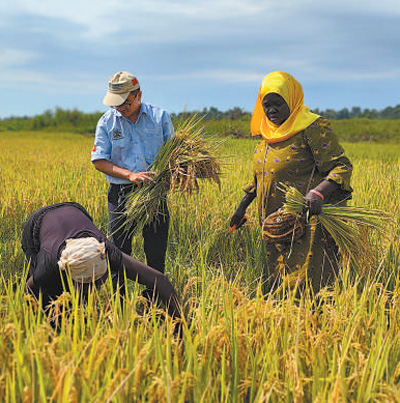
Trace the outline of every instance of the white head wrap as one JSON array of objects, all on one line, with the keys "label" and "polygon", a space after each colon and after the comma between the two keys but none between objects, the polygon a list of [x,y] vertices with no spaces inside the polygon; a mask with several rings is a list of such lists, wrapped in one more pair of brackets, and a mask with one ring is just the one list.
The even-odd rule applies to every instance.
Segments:
[{"label": "white head wrap", "polygon": [[88,238],[67,239],[65,248],[62,252],[58,265],[60,269],[65,270],[69,268],[73,280],[77,282],[89,283],[97,280],[103,276],[106,273],[108,266],[104,242],[101,243],[93,237],[86,237]]}]

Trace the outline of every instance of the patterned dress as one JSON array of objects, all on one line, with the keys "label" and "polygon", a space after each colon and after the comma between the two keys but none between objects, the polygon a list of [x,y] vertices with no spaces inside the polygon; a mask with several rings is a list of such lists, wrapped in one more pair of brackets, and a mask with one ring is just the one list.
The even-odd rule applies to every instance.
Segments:
[{"label": "patterned dress", "polygon": [[[288,139],[277,143],[268,143],[262,139],[255,149],[253,161],[253,181],[243,189],[248,193],[256,192],[260,225],[266,217],[282,206],[284,202],[284,194],[279,188],[279,182],[295,187],[304,195],[326,178],[340,185],[339,190],[324,202],[333,204],[344,203],[351,195],[350,179],[352,171],[352,166],[331,128],[328,120],[320,117],[307,128]],[[292,245],[267,245],[268,270],[276,284],[280,284],[282,279],[286,280],[289,286],[293,286],[297,283],[304,283],[306,278],[310,279],[314,293],[332,281],[337,270],[337,248],[334,242],[322,229],[315,215],[309,222],[304,235]]]}]

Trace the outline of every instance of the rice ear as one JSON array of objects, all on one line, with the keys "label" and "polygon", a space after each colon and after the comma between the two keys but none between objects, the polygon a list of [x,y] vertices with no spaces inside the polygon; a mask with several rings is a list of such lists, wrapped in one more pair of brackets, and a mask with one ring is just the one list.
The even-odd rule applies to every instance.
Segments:
[{"label": "rice ear", "polygon": [[137,231],[145,225],[155,220],[159,216],[161,203],[167,200],[168,194],[175,192],[182,192],[190,194],[199,190],[199,179],[209,180],[220,186],[221,166],[215,154],[225,140],[210,136],[206,136],[204,128],[201,124],[203,119],[194,115],[186,120],[179,123],[175,135],[166,141],[159,151],[153,163],[148,169],[157,173],[155,181],[141,188],[135,188],[126,198],[126,206],[125,215],[127,219],[126,229],[130,231],[131,223],[136,223],[134,231]]},{"label": "rice ear", "polygon": [[[355,268],[360,272],[364,271],[363,267],[370,267],[375,255],[369,240],[369,235],[370,231],[376,231],[385,236],[392,232],[386,229],[391,226],[393,220],[388,212],[382,210],[363,207],[347,206],[324,204],[322,207],[321,213],[318,217],[323,228],[327,231],[337,244],[344,259],[352,263]],[[299,192],[297,188],[280,183],[280,188],[285,194],[285,202],[283,206],[283,210],[288,213],[301,213],[304,205],[304,196]]]}]

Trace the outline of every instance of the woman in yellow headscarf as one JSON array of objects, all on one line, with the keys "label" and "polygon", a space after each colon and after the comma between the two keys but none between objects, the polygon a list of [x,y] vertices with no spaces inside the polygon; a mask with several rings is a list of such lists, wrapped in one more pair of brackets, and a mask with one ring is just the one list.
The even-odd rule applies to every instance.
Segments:
[{"label": "woman in yellow headscarf", "polygon": [[332,239],[322,229],[316,217],[320,212],[323,203],[343,203],[351,197],[350,179],[352,171],[352,165],[332,130],[328,121],[319,115],[312,113],[304,103],[303,91],[299,82],[289,74],[281,71],[276,71],[267,75],[262,81],[251,120],[251,134],[262,137],[254,152],[253,163],[253,180],[244,189],[245,195],[231,220],[231,226],[239,227],[244,221],[245,212],[250,203],[257,197],[260,226],[266,218],[283,206],[285,194],[279,190],[279,182],[296,187],[305,197],[305,207],[311,217],[302,237],[293,243],[266,244],[269,274],[274,286],[281,285],[283,281],[292,286],[309,282],[314,292],[333,281],[337,273],[338,263],[337,248]]}]

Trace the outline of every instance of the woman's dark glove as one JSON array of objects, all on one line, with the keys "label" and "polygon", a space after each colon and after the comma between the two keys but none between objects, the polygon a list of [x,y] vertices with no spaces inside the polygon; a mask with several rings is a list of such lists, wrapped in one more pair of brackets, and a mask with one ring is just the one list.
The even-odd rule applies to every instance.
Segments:
[{"label": "woman's dark glove", "polygon": [[236,229],[241,227],[247,220],[244,217],[247,208],[255,198],[257,193],[253,192],[255,193],[246,193],[232,217],[230,223],[230,227],[236,226],[235,227]]},{"label": "woman's dark glove", "polygon": [[313,188],[305,197],[305,211],[308,211],[310,216],[317,215],[321,213],[323,202],[323,196],[321,193],[319,196]]},{"label": "woman's dark glove", "polygon": [[244,218],[245,212],[247,210],[240,209],[238,208],[233,215],[230,221],[230,227],[236,226],[235,227],[236,229],[241,227],[247,220],[248,219]]},{"label": "woman's dark glove", "polygon": [[322,206],[326,200],[330,198],[331,195],[339,188],[338,184],[332,181],[328,180],[324,180],[316,187],[308,192],[306,196],[305,195],[304,211],[308,211],[310,216],[315,215],[321,214]]}]

